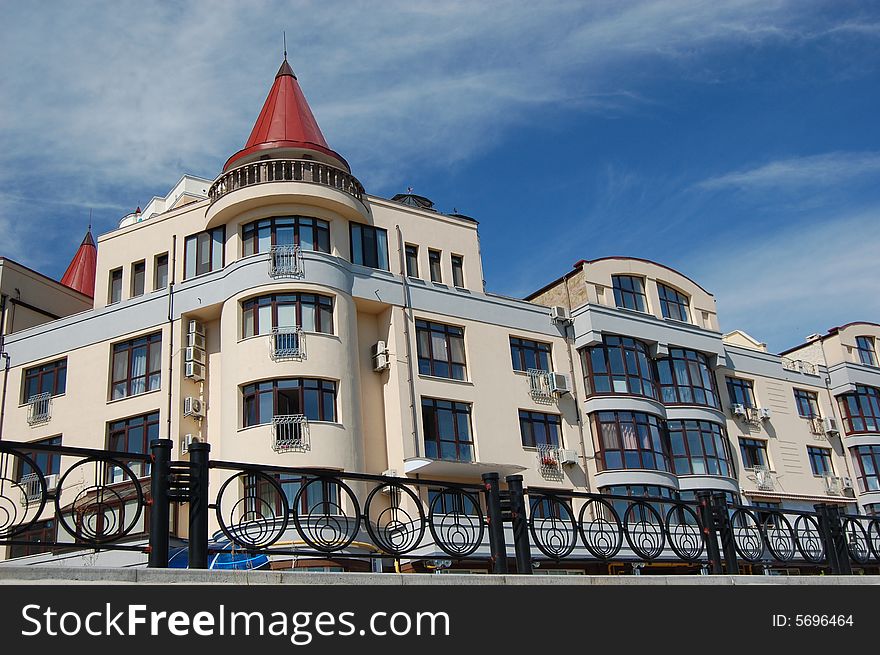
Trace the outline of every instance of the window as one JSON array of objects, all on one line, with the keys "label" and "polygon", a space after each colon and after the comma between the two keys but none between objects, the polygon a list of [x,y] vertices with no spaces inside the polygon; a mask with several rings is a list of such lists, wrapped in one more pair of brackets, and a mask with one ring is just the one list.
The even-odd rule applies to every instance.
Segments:
[{"label": "window", "polygon": [[[341,515],[341,508],[339,494],[339,485],[330,480],[324,480],[310,476],[303,476],[278,473],[271,475],[279,484],[286,500],[288,508],[304,519],[311,515]],[[248,475],[244,480],[244,512],[258,515],[266,508],[259,506],[264,504],[278,516],[284,511],[284,505],[276,487],[263,478],[258,478],[254,475]],[[304,492],[299,494],[304,487]]]},{"label": "window", "polygon": [[122,283],[123,273],[122,268],[117,268],[110,272],[108,304],[111,304],[120,302],[122,298]]},{"label": "window", "polygon": [[839,404],[844,421],[844,427],[847,434],[862,432],[880,432],[880,389],[861,385],[857,385],[855,393],[846,394],[839,397]]},{"label": "window", "polygon": [[333,334],[333,299],[324,295],[305,293],[292,293],[262,296],[242,302],[242,338],[272,333],[274,327],[300,327],[305,331]]},{"label": "window", "polygon": [[860,493],[865,493],[871,491],[880,491],[880,446],[874,445],[872,446],[858,446],[851,449],[851,452]]},{"label": "window", "polygon": [[66,358],[27,369],[24,376],[24,384],[22,402],[25,403],[35,396],[46,393],[56,396],[66,393],[66,376],[67,362]]},{"label": "window", "polygon": [[407,276],[416,278],[419,276],[418,261],[418,246],[410,244],[406,244],[405,249],[405,256],[406,274]]},{"label": "window", "polygon": [[271,380],[242,386],[243,408],[243,428],[272,422],[274,416],[305,415],[309,421],[319,421],[336,422],[336,385],[335,381],[307,378],[294,378]]},{"label": "window", "polygon": [[769,527],[775,527],[777,522],[776,513],[780,512],[782,508],[781,504],[777,502],[761,501],[751,501],[750,505],[755,508],[755,514],[758,522],[762,525]]},{"label": "window", "polygon": [[834,471],[831,456],[831,450],[827,448],[808,446],[807,449],[813,474],[816,476],[834,475]]},{"label": "window", "polygon": [[185,241],[185,279],[205,274],[223,267],[224,263],[224,257],[225,227],[220,227],[189,236]]},{"label": "window", "polygon": [[453,286],[460,288],[464,287],[463,257],[460,255],[452,255],[451,258],[453,282]]},{"label": "window", "polygon": [[416,324],[418,351],[419,374],[460,380],[464,380],[466,376],[464,342],[464,328],[431,322],[417,319]]},{"label": "window", "polygon": [[535,369],[549,372],[551,369],[551,344],[513,337],[510,337],[510,345],[513,370],[526,372],[530,369]]},{"label": "window", "polygon": [[739,438],[742,459],[744,468],[748,469],[752,469],[758,466],[769,467],[766,449],[766,442],[761,440],[746,438]]},{"label": "window", "polygon": [[687,296],[672,288],[662,283],[658,283],[658,288],[662,317],[672,319],[679,321],[690,323],[689,304],[689,300]]},{"label": "window", "polygon": [[561,446],[561,417],[557,415],[523,410],[519,410],[519,420],[523,447],[534,448],[543,445],[557,447]]},{"label": "window", "polygon": [[807,418],[815,418],[820,416],[818,404],[818,396],[816,392],[809,391],[798,389],[794,389],[794,395],[798,413],[800,417]]},{"label": "window", "polygon": [[[44,475],[56,475],[60,473],[60,469],[61,453],[51,452],[39,450],[31,450],[24,448],[20,452],[33,460],[38,470]],[[25,477],[35,473],[34,469],[21,459],[17,480],[21,481]],[[62,436],[58,436],[33,442],[35,445],[48,446],[61,446],[62,442]]]},{"label": "window", "polygon": [[474,443],[471,428],[471,405],[467,403],[427,398],[422,398],[422,412],[425,448],[425,456],[429,458],[465,462],[474,462]]},{"label": "window", "polygon": [[373,268],[388,270],[388,259],[387,236],[386,230],[379,228],[351,222],[351,250],[353,263]]},{"label": "window", "polygon": [[[148,454],[151,441],[159,438],[159,411],[133,417],[112,422],[108,424],[108,435],[107,448],[111,451]],[[136,460],[124,462],[137,477],[144,477],[150,474],[149,462]],[[114,482],[121,482],[126,481],[127,477],[119,467],[108,467],[108,480]]]},{"label": "window", "polygon": [[433,282],[442,283],[441,253],[438,250],[428,250],[429,261],[429,265],[431,281]]},{"label": "window", "polygon": [[14,536],[15,540],[21,542],[28,542],[24,544],[9,545],[9,558],[15,558],[49,551],[50,547],[42,544],[53,543],[57,541],[57,525],[55,519],[50,519],[35,522],[28,528]]},{"label": "window", "polygon": [[746,380],[737,378],[727,377],[727,385],[731,403],[734,404],[740,404],[748,408],[756,408],[754,397],[753,384],[752,380]]},{"label": "window", "polygon": [[657,360],[657,370],[662,400],[663,404],[693,404],[719,408],[719,402],[714,379],[708,358],[701,353],[690,350],[670,348],[669,357]]},{"label": "window", "polygon": [[[621,498],[609,500],[622,524],[626,519],[626,514],[635,501],[639,501],[646,498],[657,499],[676,500],[677,493],[670,488],[651,485],[616,485],[600,488],[600,493],[607,495],[631,497],[632,502]],[[656,515],[640,506],[636,505],[630,514],[630,521],[653,523],[657,521]],[[653,500],[646,503],[653,508],[661,518],[665,522],[674,505]],[[607,515],[605,520],[612,520],[612,518],[602,505],[597,504],[595,509]],[[687,520],[688,516],[677,511],[672,517],[673,522],[676,518],[675,514],[680,514],[679,519],[683,518]]]},{"label": "window", "polygon": [[242,229],[242,256],[248,256],[253,254],[270,252],[271,246],[291,246],[298,245],[304,250],[330,253],[330,234],[328,221],[304,216],[288,216],[263,219],[246,224]]},{"label": "window", "polygon": [[877,367],[874,338],[866,336],[860,336],[856,338],[857,350],[861,364]]},{"label": "window", "polygon": [[479,515],[479,510],[473,499],[466,492],[458,493],[449,489],[428,488],[428,504],[429,512],[432,508],[435,514],[450,514]]},{"label": "window", "polygon": [[161,373],[161,332],[138,338],[126,342],[118,343],[113,346],[112,367],[111,400],[132,396],[159,389]]},{"label": "window", "polygon": [[168,253],[156,255],[154,267],[154,290],[165,289],[168,285]]},{"label": "window", "polygon": [[132,264],[131,279],[131,296],[135,297],[143,295],[145,291],[145,260]]},{"label": "window", "polygon": [[726,438],[721,425],[706,421],[684,420],[669,420],[667,426],[674,472],[678,475],[714,475],[731,477],[730,457]]},{"label": "window", "polygon": [[599,412],[592,415],[593,432],[597,451],[597,463],[599,470],[634,469],[669,470],[666,451],[663,445],[663,428],[660,418],[640,412]]},{"label": "window", "polygon": [[614,298],[617,307],[629,309],[641,312],[647,312],[647,302],[644,287],[644,281],[641,277],[622,275],[620,276],[612,276]]},{"label": "window", "polygon": [[587,395],[612,394],[622,394],[646,396],[652,398],[657,398],[652,369],[648,356],[648,350],[645,344],[630,338],[605,335],[603,339],[603,345],[590,347],[581,351],[583,365],[586,372],[585,383]]}]

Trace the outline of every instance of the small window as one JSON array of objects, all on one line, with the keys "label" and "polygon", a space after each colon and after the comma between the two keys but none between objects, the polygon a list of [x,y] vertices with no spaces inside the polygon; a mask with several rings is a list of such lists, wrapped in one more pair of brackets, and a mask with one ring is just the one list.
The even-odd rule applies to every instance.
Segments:
[{"label": "small window", "polygon": [[458,288],[462,288],[465,286],[464,281],[463,258],[461,255],[452,255],[451,258],[453,281],[453,285]]},{"label": "small window", "polygon": [[750,380],[728,377],[727,380],[728,391],[730,396],[730,402],[733,404],[740,404],[748,408],[755,408],[756,406],[754,397],[753,382]]},{"label": "small window", "polygon": [[387,232],[383,229],[357,223],[351,223],[351,255],[352,263],[377,269],[388,270],[388,259]]},{"label": "small window", "polygon": [[186,237],[185,243],[185,279],[208,273],[223,267],[224,263],[225,226]]},{"label": "small window", "polygon": [[159,389],[161,374],[161,333],[157,333],[113,345],[112,363],[111,400],[137,395]]},{"label": "small window", "polygon": [[620,308],[624,308],[636,311],[643,312],[647,312],[647,303],[643,279],[635,276],[621,275],[612,277],[614,297],[616,306]]},{"label": "small window", "polygon": [[419,277],[418,264],[418,246],[411,244],[406,244],[405,251],[406,275],[415,278]]},{"label": "small window", "polygon": [[[28,456],[36,465],[37,469],[44,475],[56,475],[60,473],[61,454],[56,452],[49,452],[41,450],[30,450],[25,448],[20,451],[23,455]],[[34,469],[21,458],[17,478],[20,481],[24,478],[35,473]],[[33,442],[35,445],[48,446],[62,446],[62,439],[61,435],[54,437]]]},{"label": "small window", "polygon": [[877,362],[875,350],[875,343],[873,337],[861,336],[856,338],[857,349],[859,357],[861,363],[870,366],[877,367]]},{"label": "small window", "polygon": [[[144,454],[149,454],[150,442],[159,438],[159,411],[108,423],[107,430],[107,449],[111,451]],[[148,461],[137,460],[124,462],[138,478],[150,475],[150,465]],[[128,479],[126,475],[121,468],[114,466],[107,466],[107,472],[108,482],[122,482]]]},{"label": "small window", "polygon": [[132,264],[131,283],[131,296],[135,297],[143,295],[145,291],[145,260]]},{"label": "small window", "polygon": [[658,283],[658,290],[661,308],[661,312],[663,317],[683,322],[690,323],[689,304],[689,300],[687,296],[672,288],[662,283]]},{"label": "small window", "polygon": [[748,438],[739,438],[742,459],[744,468],[748,469],[752,469],[757,466],[768,467],[769,469],[765,441]]},{"label": "small window", "polygon": [[168,285],[168,253],[156,255],[154,267],[154,290],[165,289]]},{"label": "small window", "polygon": [[417,319],[416,324],[419,374],[461,380],[465,380],[466,376],[464,342],[464,331],[462,327],[430,322]]},{"label": "small window", "polygon": [[471,405],[467,403],[427,398],[422,398],[422,410],[425,456],[429,458],[465,462],[474,462],[474,443],[471,427]]},{"label": "small window", "polygon": [[519,410],[519,417],[522,445],[529,448],[535,448],[541,445],[556,447],[561,446],[561,416],[554,414]]},{"label": "small window", "polygon": [[813,474],[816,476],[834,475],[834,471],[831,456],[831,450],[827,448],[808,446],[807,449]]},{"label": "small window", "polygon": [[513,370],[518,371],[525,372],[531,369],[536,369],[549,372],[551,369],[551,344],[513,337],[510,337],[510,345]]},{"label": "small window", "polygon": [[108,304],[112,304],[120,302],[122,298],[123,271],[121,267],[110,271]]},{"label": "small window", "polygon": [[433,282],[442,283],[441,252],[436,250],[429,250],[428,252],[431,281]]},{"label": "small window", "polygon": [[799,416],[806,418],[815,418],[820,416],[818,404],[818,396],[816,392],[809,391],[798,389],[794,389],[794,394]]},{"label": "small window", "polygon": [[27,369],[24,375],[24,385],[22,402],[28,402],[31,398],[47,392],[53,396],[64,394],[66,390],[66,376],[67,362],[66,358]]}]

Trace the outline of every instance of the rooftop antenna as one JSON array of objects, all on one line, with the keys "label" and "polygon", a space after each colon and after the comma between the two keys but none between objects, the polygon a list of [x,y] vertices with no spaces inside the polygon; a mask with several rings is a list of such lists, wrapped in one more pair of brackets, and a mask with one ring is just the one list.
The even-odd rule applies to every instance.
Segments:
[{"label": "rooftop antenna", "polygon": [[286,39],[286,31],[283,31],[283,53],[284,59],[286,62],[287,58]]},{"label": "rooftop antenna", "polygon": [[92,209],[90,208],[89,218],[88,231],[89,232],[91,232],[92,222]]}]

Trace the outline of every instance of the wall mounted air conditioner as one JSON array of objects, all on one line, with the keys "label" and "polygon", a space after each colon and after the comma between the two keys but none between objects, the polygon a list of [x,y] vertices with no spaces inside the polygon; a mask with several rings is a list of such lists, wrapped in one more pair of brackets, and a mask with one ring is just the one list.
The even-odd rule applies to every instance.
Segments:
[{"label": "wall mounted air conditioner", "polygon": [[839,430],[837,424],[836,419],[832,417],[825,417],[823,424],[824,430],[826,434],[838,434]]},{"label": "wall mounted air conditioner", "polygon": [[847,476],[843,476],[839,479],[841,480],[841,485],[843,489],[853,489],[853,483],[851,477]]},{"label": "wall mounted air conditioner", "polygon": [[190,416],[200,418],[204,417],[204,402],[198,398],[192,397],[186,397],[184,401],[184,414],[185,418]]},{"label": "wall mounted air conditioner", "polygon": [[198,321],[194,320],[190,320],[188,323],[188,327],[187,334],[196,334],[200,335],[204,338],[205,332],[204,325]]},{"label": "wall mounted air conditioner", "polygon": [[767,420],[771,418],[772,414],[771,410],[768,408],[760,408],[758,412],[759,418],[762,420]]},{"label": "wall mounted air conditioner", "polygon": [[59,476],[58,474],[48,474],[44,476],[46,484],[46,490],[48,494],[55,491],[57,487]]},{"label": "wall mounted air conditioner", "polygon": [[185,362],[197,362],[203,366],[206,362],[206,356],[205,351],[199,348],[193,347],[187,347],[185,350]]},{"label": "wall mounted air conditioner", "polygon": [[567,323],[570,319],[569,320],[568,310],[563,306],[554,306],[550,308],[550,318],[552,323]]},{"label": "wall mounted air conditioner", "polygon": [[180,450],[181,454],[189,453],[190,446],[194,443],[198,443],[202,441],[197,435],[191,434],[186,434],[181,438],[180,446]]},{"label": "wall mounted air conditioner", "polygon": [[379,372],[389,369],[390,364],[386,343],[383,341],[377,341],[371,348],[371,358],[374,371]]},{"label": "wall mounted air conditioner", "polygon": [[203,350],[205,349],[205,337],[203,334],[191,333],[187,333],[186,347],[192,347],[197,348]]},{"label": "wall mounted air conditioner", "polygon": [[191,361],[185,363],[185,377],[186,377],[195,381],[203,381],[205,378],[205,366],[197,362]]},{"label": "wall mounted air conditioner", "polygon": [[557,395],[562,395],[570,393],[570,386],[568,376],[562,373],[550,372],[548,375],[548,387],[550,392]]},{"label": "wall mounted air conditioner", "polygon": [[578,461],[577,451],[572,449],[559,449],[558,454],[558,458],[561,465],[566,466],[570,466],[577,465]]},{"label": "wall mounted air conditioner", "polygon": [[743,417],[747,417],[747,412],[745,406],[742,404],[736,403],[731,405],[731,411],[734,416]]}]

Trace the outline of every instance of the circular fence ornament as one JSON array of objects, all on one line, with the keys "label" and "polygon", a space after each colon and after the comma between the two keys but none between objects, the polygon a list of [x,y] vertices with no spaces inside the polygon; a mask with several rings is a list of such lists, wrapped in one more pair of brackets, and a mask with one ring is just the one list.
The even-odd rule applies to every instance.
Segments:
[{"label": "circular fence ornament", "polygon": [[[41,515],[47,503],[47,487],[45,478],[32,458],[22,453],[12,452],[0,452],[0,539],[12,539],[32,526]],[[28,474],[21,475],[21,471],[32,471]]]},{"label": "circular fence ornament", "polygon": [[746,509],[737,509],[730,518],[734,538],[733,542],[736,552],[745,560],[752,563],[760,561],[764,551],[764,540],[759,522],[754,513]]},{"label": "circular fence ornament", "polygon": [[607,501],[597,498],[591,498],[581,508],[578,518],[578,529],[584,545],[591,554],[601,560],[610,560],[619,552],[623,544],[622,528],[620,519],[612,505]]},{"label": "circular fence ornament", "polygon": [[880,561],[880,519],[873,519],[870,524],[868,529],[869,543],[872,551],[876,560]]},{"label": "circular fence ornament", "polygon": [[864,564],[868,562],[870,558],[870,547],[868,534],[859,520],[851,518],[844,518],[843,523],[843,532],[845,536],[848,550],[850,557],[859,564]]},{"label": "circular fence ornament", "polygon": [[664,523],[663,517],[659,513],[652,505],[644,501],[637,500],[630,503],[624,515],[624,527],[626,540],[634,552],[640,557],[648,561],[655,559],[662,553],[665,544]]},{"label": "circular fence ornament", "polygon": [[103,544],[121,539],[133,531],[142,515],[144,502],[144,495],[140,480],[127,463],[116,459],[94,456],[78,462],[67,470],[58,481],[55,499],[56,512],[62,527],[78,541],[93,545]]},{"label": "circular fence ornament", "polygon": [[[337,478],[329,476],[320,476],[310,480],[301,486],[293,501],[293,520],[298,533],[303,540],[318,551],[328,553],[339,551],[349,546],[357,538],[360,522],[360,509],[355,494],[344,482]],[[347,514],[346,507],[351,508]]]},{"label": "circular fence ornament", "polygon": [[763,531],[766,541],[767,548],[773,558],[780,562],[790,562],[796,554],[796,539],[790,523],[782,512],[772,511],[766,514],[763,521]]},{"label": "circular fence ornament", "polygon": [[573,512],[567,502],[555,496],[546,495],[530,497],[531,503],[530,530],[535,544],[541,552],[549,558],[558,561],[568,556],[573,551],[577,541],[577,529]]},{"label": "circular fence ornament", "polygon": [[400,556],[416,548],[422,541],[425,531],[425,518],[421,503],[416,495],[407,487],[395,482],[386,482],[374,488],[367,497],[364,510],[366,528],[375,545],[389,555]]},{"label": "circular fence ornament", "polygon": [[478,499],[470,493],[458,488],[444,487],[435,496],[429,506],[428,526],[436,545],[452,557],[462,559],[474,553],[482,543],[484,532],[484,519]]},{"label": "circular fence ornament", "polygon": [[[222,532],[232,542],[248,550],[256,550],[269,547],[281,538],[288,526],[289,506],[287,498],[281,486],[275,478],[262,473],[246,471],[231,477],[220,488],[216,500],[216,515]],[[224,513],[224,496],[228,493],[233,496],[228,512]]]},{"label": "circular fence ornament", "polygon": [[681,558],[690,562],[698,561],[703,552],[704,546],[701,526],[697,514],[690,506],[682,504],[674,504],[667,513],[665,525],[670,548]]},{"label": "circular fence ornament", "polygon": [[794,534],[799,552],[808,561],[814,563],[820,563],[824,561],[825,555],[825,549],[818,521],[812,516],[804,514],[799,516],[795,521],[794,526]]}]

